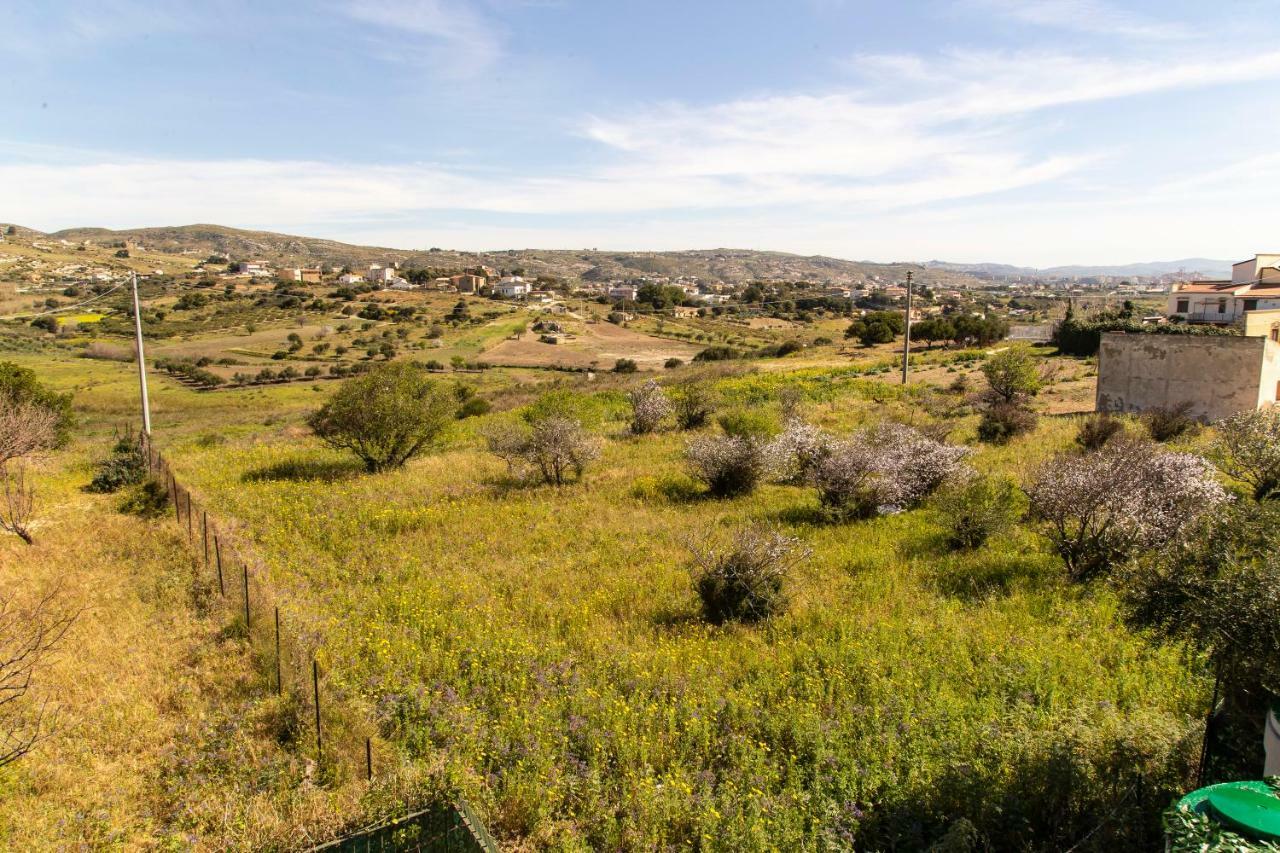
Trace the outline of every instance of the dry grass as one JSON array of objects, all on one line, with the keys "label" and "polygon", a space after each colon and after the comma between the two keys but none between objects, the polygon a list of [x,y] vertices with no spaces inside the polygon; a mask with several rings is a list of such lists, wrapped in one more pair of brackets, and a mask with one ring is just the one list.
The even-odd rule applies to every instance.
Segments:
[{"label": "dry grass", "polygon": [[214,605],[210,588],[196,580],[194,560],[169,518],[149,522],[117,511],[119,496],[91,496],[79,490],[90,474],[80,460],[91,450],[83,445],[44,462],[38,476],[41,504],[34,546],[28,547],[9,535],[0,540],[0,577],[4,590],[30,600],[58,587],[57,608],[79,614],[51,662],[37,674],[36,695],[57,709],[55,729],[28,756],[0,772],[0,847],[7,849],[265,849],[294,847],[302,838],[330,838],[339,824],[366,808],[363,783],[326,789],[313,784],[308,758],[278,742],[283,714],[240,642],[223,629],[227,619]]}]

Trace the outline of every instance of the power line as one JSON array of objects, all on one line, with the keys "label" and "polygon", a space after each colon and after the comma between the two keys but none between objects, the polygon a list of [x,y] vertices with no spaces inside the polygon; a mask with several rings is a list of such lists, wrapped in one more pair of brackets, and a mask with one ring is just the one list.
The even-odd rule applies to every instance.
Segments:
[{"label": "power line", "polygon": [[15,315],[15,319],[24,319],[28,317],[39,317],[58,313],[75,309],[94,302],[104,298],[123,287],[123,283],[116,285],[108,290],[89,299],[71,305],[50,309],[39,313],[27,315]]}]

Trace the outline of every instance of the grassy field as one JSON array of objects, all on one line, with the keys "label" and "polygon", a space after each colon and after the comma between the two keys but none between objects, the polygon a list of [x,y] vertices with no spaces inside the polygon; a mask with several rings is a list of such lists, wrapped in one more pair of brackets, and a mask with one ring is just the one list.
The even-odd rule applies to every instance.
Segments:
[{"label": "grassy field", "polygon": [[[195,494],[253,545],[269,578],[319,632],[321,666],[354,710],[375,725],[380,748],[402,773],[472,800],[507,844],[528,849],[920,849],[972,822],[995,847],[1106,849],[1158,836],[1158,812],[1187,782],[1209,686],[1173,651],[1153,647],[1121,626],[1106,586],[1072,587],[1037,539],[1023,527],[974,554],[950,553],[930,507],[843,526],[823,522],[811,489],[772,485],[728,502],[703,498],[682,469],[683,434],[626,435],[625,377],[554,380],[585,395],[600,418],[605,454],[580,483],[559,489],[513,485],[479,438],[486,425],[512,417],[549,375],[493,371],[475,378],[496,412],[458,423],[439,449],[399,471],[370,476],[310,437],[301,422],[337,385],[306,383],[199,394],[159,377],[152,381],[157,439]],[[972,444],[974,415],[942,389],[973,366],[941,351],[920,356],[920,384],[903,391],[886,367],[832,367],[783,359],[715,380],[732,405],[775,411],[783,387],[801,390],[807,419],[838,432],[890,417],[922,423],[947,415],[952,441]],[[710,627],[701,620],[691,582],[688,544],[718,540],[750,521],[773,524],[802,539],[814,552],[791,579],[789,613],[759,627]],[[17,356],[52,384],[70,389],[103,443],[106,426],[131,417],[137,396],[129,365],[46,355]],[[974,445],[974,467],[1018,477],[1072,440],[1074,420],[1051,416],[1033,434],[1001,449]],[[266,799],[263,824],[316,826],[316,815]],[[1066,360],[1053,393],[1079,396],[1089,365]],[[359,786],[348,764],[333,770],[334,797],[349,804]]]}]

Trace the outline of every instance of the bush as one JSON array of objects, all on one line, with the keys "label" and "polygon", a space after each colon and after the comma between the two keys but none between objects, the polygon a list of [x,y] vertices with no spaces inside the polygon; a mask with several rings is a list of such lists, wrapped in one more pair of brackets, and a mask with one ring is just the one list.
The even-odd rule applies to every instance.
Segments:
[{"label": "bush", "polygon": [[120,506],[120,511],[145,518],[156,518],[168,513],[169,494],[165,483],[159,478],[153,476],[147,478],[127,493]]},{"label": "bush", "polygon": [[807,423],[797,417],[789,417],[783,431],[770,445],[771,465],[780,482],[794,484],[806,483],[818,464],[829,455],[834,444],[834,439],[822,430]]},{"label": "bush", "polygon": [[1017,489],[1014,483],[1008,480],[977,475],[952,483],[940,490],[935,505],[942,515],[944,524],[947,529],[949,546],[957,550],[969,550],[981,547],[991,538],[1010,528],[1017,517]]},{"label": "bush", "polygon": [[723,498],[747,494],[753,491],[770,470],[766,443],[758,437],[726,436],[705,436],[693,439],[686,448],[686,457],[692,475],[704,483],[712,495]]},{"label": "bush", "polygon": [[1210,458],[1223,473],[1245,483],[1251,488],[1253,498],[1259,501],[1276,497],[1280,492],[1280,408],[1271,407],[1263,409],[1241,412],[1217,423],[1217,436]]},{"label": "bush", "polygon": [[1080,423],[1075,439],[1075,443],[1087,451],[1098,450],[1112,439],[1124,434],[1124,425],[1122,421],[1107,413],[1099,413],[1088,417]]},{"label": "bush", "polygon": [[721,552],[691,546],[694,556],[694,585],[701,601],[704,618],[716,625],[731,621],[750,623],[762,621],[785,611],[787,604],[785,585],[787,574],[808,555],[808,551],[800,547],[797,539],[787,537],[776,531],[762,528],[747,528],[737,534],[731,547]]},{"label": "bush", "polygon": [[1139,553],[1178,542],[1200,517],[1225,503],[1228,496],[1212,474],[1207,462],[1199,456],[1168,452],[1146,442],[1113,439],[1099,451],[1083,455],[1059,454],[1043,466],[1026,490],[1033,518],[1040,522],[1040,530],[1063,561],[1072,580],[1087,581]]},{"label": "bush", "polygon": [[832,443],[824,454],[813,466],[810,478],[827,513],[836,520],[868,518],[882,512],[905,508],[915,504],[934,491],[945,481],[961,471],[966,450],[934,440],[906,425],[889,423],[858,433],[846,440]]},{"label": "bush", "polygon": [[995,404],[1014,404],[1038,393],[1042,385],[1042,381],[1039,370],[1033,358],[1025,349],[1010,348],[994,354],[983,362],[981,370],[988,384],[987,396]]},{"label": "bush", "polygon": [[770,439],[780,432],[777,421],[769,412],[759,409],[736,409],[721,415],[717,420],[722,429],[727,435],[760,440]]},{"label": "bush", "polygon": [[1200,424],[1190,413],[1192,407],[1190,403],[1186,402],[1172,406],[1152,408],[1143,414],[1143,421],[1151,438],[1158,442],[1165,442],[1184,435],[1191,435],[1199,430]]},{"label": "bush", "polygon": [[1003,444],[1017,436],[1034,430],[1038,419],[1036,413],[1023,405],[1015,403],[998,403],[984,407],[977,431],[979,439],[985,442],[996,444]]},{"label": "bush", "polygon": [[673,407],[666,394],[655,380],[650,380],[641,387],[630,392],[628,396],[632,409],[630,428],[633,434],[646,434],[655,431],[666,417],[671,414]]},{"label": "bush", "polygon": [[0,395],[16,406],[30,405],[47,410],[55,416],[53,446],[64,447],[76,422],[72,409],[72,395],[68,393],[56,393],[39,382],[34,371],[10,362],[0,362]]},{"label": "bush", "polygon": [[455,415],[455,400],[442,384],[428,377],[422,369],[408,362],[394,362],[380,365],[355,378],[346,380],[330,400],[309,418],[308,423],[321,439],[335,448],[350,450],[362,461],[369,473],[400,466],[425,450],[443,431]]},{"label": "bush", "polygon": [[472,417],[481,416],[489,413],[492,407],[488,400],[475,396],[472,396],[465,400],[458,410],[457,415],[458,419],[464,419]]},{"label": "bush", "polygon": [[672,390],[673,406],[677,424],[680,428],[685,430],[701,428],[718,408],[719,397],[715,390],[709,383],[700,381],[685,381],[675,386]]},{"label": "bush", "polygon": [[664,369],[676,369],[684,364],[683,360],[677,357],[670,357],[664,363]]},{"label": "bush", "polygon": [[507,463],[509,471],[525,477],[535,471],[545,483],[559,486],[580,477],[588,464],[600,455],[599,440],[589,434],[578,420],[557,415],[536,418],[529,426],[509,425],[493,428],[486,436],[489,449]]},{"label": "bush", "polygon": [[627,358],[620,358],[615,361],[613,369],[613,373],[626,374],[635,373],[638,369],[635,361]]},{"label": "bush", "polygon": [[147,456],[136,439],[132,434],[127,434],[118,440],[112,451],[111,455],[97,464],[97,470],[88,487],[89,492],[100,493],[114,493],[125,486],[140,483],[147,475],[149,467]]},{"label": "bush", "polygon": [[715,345],[704,349],[695,355],[693,359],[694,362],[706,362],[737,359],[740,355],[739,351],[731,347],[723,345]]}]

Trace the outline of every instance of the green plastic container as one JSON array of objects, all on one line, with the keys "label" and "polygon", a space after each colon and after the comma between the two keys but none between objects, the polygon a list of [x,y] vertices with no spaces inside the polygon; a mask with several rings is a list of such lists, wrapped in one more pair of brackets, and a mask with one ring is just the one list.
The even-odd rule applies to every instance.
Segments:
[{"label": "green plastic container", "polygon": [[1259,840],[1275,842],[1280,840],[1280,799],[1273,788],[1265,782],[1260,780],[1216,784],[1193,791],[1182,798],[1177,804],[1207,816],[1235,832]]}]

